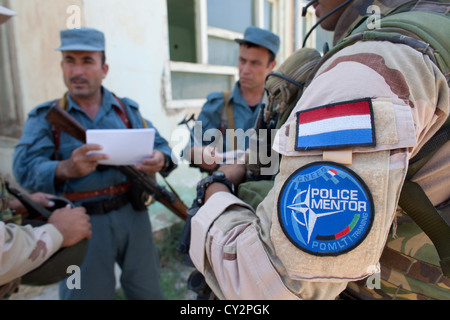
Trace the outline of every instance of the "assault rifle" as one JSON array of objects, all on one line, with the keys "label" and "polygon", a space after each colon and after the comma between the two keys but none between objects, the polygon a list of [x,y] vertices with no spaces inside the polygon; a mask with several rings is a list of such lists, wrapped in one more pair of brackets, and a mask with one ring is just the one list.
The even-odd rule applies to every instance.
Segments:
[{"label": "assault rifle", "polygon": [[[140,188],[150,195],[152,195],[155,200],[161,203],[180,218],[186,221],[187,215],[187,207],[176,194],[169,191],[163,186],[159,185],[154,179],[144,172],[138,170],[131,166],[114,166],[114,168],[120,171],[128,177],[132,182],[137,184]],[[50,108],[45,118],[55,127],[65,132],[81,142],[86,143],[86,130],[82,125],[67,112],[55,103]]]}]

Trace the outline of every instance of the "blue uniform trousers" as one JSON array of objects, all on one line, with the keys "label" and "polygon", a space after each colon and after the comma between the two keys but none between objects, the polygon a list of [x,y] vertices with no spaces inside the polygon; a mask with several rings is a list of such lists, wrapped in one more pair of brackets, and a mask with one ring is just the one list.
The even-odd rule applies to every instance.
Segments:
[{"label": "blue uniform trousers", "polygon": [[70,289],[67,285],[67,279],[60,282],[60,298],[78,300],[113,299],[115,294],[115,281],[114,266],[116,261],[122,269],[120,281],[127,299],[139,300],[164,299],[159,283],[159,277],[160,273],[158,252],[153,238],[148,211],[135,211],[129,203],[123,207],[103,215],[91,215],[92,237],[89,241],[87,254],[81,266],[81,289]]}]

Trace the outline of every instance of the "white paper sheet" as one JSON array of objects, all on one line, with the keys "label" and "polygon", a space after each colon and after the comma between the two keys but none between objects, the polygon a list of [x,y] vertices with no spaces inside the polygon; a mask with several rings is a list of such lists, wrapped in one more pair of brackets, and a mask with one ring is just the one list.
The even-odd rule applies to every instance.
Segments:
[{"label": "white paper sheet", "polygon": [[153,152],[155,133],[155,129],[151,128],[149,129],[129,129],[103,130],[99,129],[86,131],[86,142],[89,144],[96,144],[100,145],[104,148],[100,153],[109,155],[109,160],[105,160],[99,161],[99,164],[108,165],[133,165],[141,162],[144,158],[148,158],[152,156]]}]

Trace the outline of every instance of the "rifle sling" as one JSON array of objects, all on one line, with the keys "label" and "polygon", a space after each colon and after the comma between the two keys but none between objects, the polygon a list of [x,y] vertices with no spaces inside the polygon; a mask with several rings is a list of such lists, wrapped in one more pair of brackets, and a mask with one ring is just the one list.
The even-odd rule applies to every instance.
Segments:
[{"label": "rifle sling", "polygon": [[224,98],[224,108],[226,113],[226,117],[228,124],[227,128],[228,126],[230,136],[230,140],[233,144],[233,149],[236,150],[237,148],[237,139],[235,135],[235,126],[233,108],[233,103],[230,99],[230,98],[231,93],[228,91],[224,92],[223,92]]},{"label": "rifle sling", "polygon": [[420,186],[410,180],[437,151],[441,147],[450,140],[450,116],[446,121],[439,131],[432,137],[410,161],[406,180],[402,189],[400,197],[399,204],[402,208],[425,233],[433,243],[438,253],[443,274],[448,277],[450,276],[450,227],[430,201],[428,197]]}]

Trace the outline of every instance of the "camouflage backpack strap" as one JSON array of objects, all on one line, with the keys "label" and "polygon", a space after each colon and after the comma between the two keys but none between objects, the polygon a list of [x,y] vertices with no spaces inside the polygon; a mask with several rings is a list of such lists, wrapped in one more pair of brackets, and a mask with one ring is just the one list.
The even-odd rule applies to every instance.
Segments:
[{"label": "camouflage backpack strap", "polygon": [[435,63],[447,79],[448,84],[450,80],[450,39],[447,32],[450,28],[450,13],[448,1],[432,1],[420,0],[411,8],[410,4],[393,12],[380,20],[380,29],[369,29],[367,22],[368,16],[363,17],[349,35],[329,50],[320,62],[315,68],[307,82],[308,85],[312,80],[314,75],[323,64],[336,53],[348,46],[360,41],[387,41],[407,45],[427,56]]},{"label": "camouflage backpack strap", "polygon": [[434,245],[438,253],[443,274],[450,278],[450,227],[447,222],[443,219],[441,213],[434,207],[421,187],[410,179],[427,163],[427,162],[437,151],[443,145],[450,140],[450,115],[446,122],[436,134],[424,145],[416,156],[410,160],[407,175],[399,199],[399,205],[425,233],[430,239]]},{"label": "camouflage backpack strap", "polygon": [[420,0],[410,11],[404,12],[395,12],[381,19],[380,24],[381,28],[370,30],[366,23],[360,23],[358,27],[352,31],[352,34],[341,43],[336,50],[356,41],[366,40],[385,41],[400,43],[407,45],[429,57],[438,67],[447,79],[448,84],[450,80],[450,39],[448,36],[448,30],[450,30],[450,13],[448,1],[437,2]]}]

